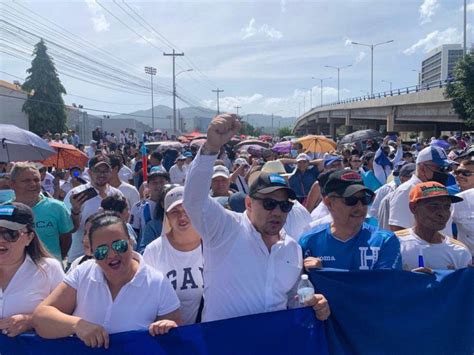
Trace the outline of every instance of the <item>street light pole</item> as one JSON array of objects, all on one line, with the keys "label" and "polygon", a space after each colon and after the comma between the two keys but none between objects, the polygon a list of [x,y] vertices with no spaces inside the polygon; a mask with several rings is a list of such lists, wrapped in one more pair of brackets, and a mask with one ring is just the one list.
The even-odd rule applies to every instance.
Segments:
[{"label": "street light pole", "polygon": [[374,48],[381,45],[389,43],[394,42],[394,40],[391,40],[387,41],[375,44],[367,44],[356,42],[351,42],[352,44],[357,45],[369,47],[371,50],[371,94],[373,97],[373,60]]},{"label": "street light pole", "polygon": [[347,66],[340,67],[325,65],[325,67],[330,68],[336,69],[337,70],[337,74],[338,92],[338,103],[340,100],[340,70],[346,68],[350,67],[353,65],[351,64],[349,65],[345,65]]},{"label": "street light pole", "polygon": [[322,78],[318,78],[312,77],[312,79],[321,81],[320,82],[320,104],[322,107],[323,103],[323,81],[326,80],[332,79],[332,77]]},{"label": "street light pole", "polygon": [[151,95],[152,121],[152,128],[153,132],[155,130],[154,117],[154,111],[153,84],[153,76],[156,75],[157,69],[153,67],[145,67],[145,73],[150,75],[151,81]]},{"label": "street light pole", "polygon": [[392,91],[392,82],[391,81],[381,80],[381,82],[383,82],[388,83],[390,87],[390,91]]}]

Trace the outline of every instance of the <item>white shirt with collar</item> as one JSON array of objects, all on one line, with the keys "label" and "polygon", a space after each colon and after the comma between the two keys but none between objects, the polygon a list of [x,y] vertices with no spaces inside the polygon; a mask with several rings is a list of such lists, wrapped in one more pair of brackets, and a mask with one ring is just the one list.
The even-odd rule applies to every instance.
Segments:
[{"label": "white shirt with collar", "polygon": [[273,245],[269,251],[260,234],[251,223],[246,213],[238,213],[227,210],[208,194],[214,163],[216,156],[206,156],[199,153],[191,165],[185,185],[183,204],[194,226],[199,233],[203,241],[205,287],[204,292],[205,305],[203,312],[203,321],[210,321],[260,313],[287,309],[295,285],[298,281],[302,268],[302,252],[300,246],[282,230],[279,241]]},{"label": "white shirt with collar", "polygon": [[[71,262],[84,254],[83,243],[82,245],[85,221],[89,216],[99,211],[102,200],[102,198],[98,195],[88,200],[84,203],[82,208],[80,225],[77,231],[72,234],[72,243],[68,253],[68,261]],[[79,185],[68,192],[64,199],[64,202],[67,208],[71,210],[72,206],[70,200],[71,196],[90,188],[92,186],[89,181],[87,184]],[[123,196],[121,191],[107,184],[105,192],[107,196],[118,195]]]},{"label": "white shirt with collar", "polygon": [[[394,192],[389,202],[390,208],[389,225],[399,226],[405,228],[411,228],[414,224],[414,217],[409,207],[409,195],[412,188],[416,185],[423,182],[414,174],[409,180],[399,186]],[[452,236],[452,219],[450,218],[446,224],[445,228],[439,232],[443,234],[443,235]]]},{"label": "white shirt with collar", "polygon": [[20,266],[4,291],[0,287],[0,320],[14,315],[21,314],[31,314],[39,303],[43,301],[56,287],[64,279],[64,272],[58,260],[51,258],[42,258],[38,263],[38,265],[34,263],[30,256],[26,255],[24,262]]},{"label": "white shirt with collar", "polygon": [[93,323],[103,326],[109,334],[135,330],[146,330],[158,317],[172,312],[178,309],[180,304],[175,292],[167,278],[161,273],[146,265],[142,257],[134,251],[133,256],[139,263],[139,269],[131,281],[124,285],[113,301],[105,276],[99,265],[94,260],[90,260],[78,266],[67,275],[64,282],[76,290],[76,306],[73,315]]}]

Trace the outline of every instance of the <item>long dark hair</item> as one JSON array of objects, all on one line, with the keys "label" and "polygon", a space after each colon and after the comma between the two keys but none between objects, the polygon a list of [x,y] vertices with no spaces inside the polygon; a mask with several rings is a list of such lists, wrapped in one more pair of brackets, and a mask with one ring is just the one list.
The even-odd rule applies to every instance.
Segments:
[{"label": "long dark hair", "polygon": [[43,244],[39,238],[34,228],[35,227],[31,225],[27,225],[27,229],[29,233],[33,233],[33,238],[29,245],[25,248],[26,252],[30,257],[37,266],[39,262],[42,258],[53,258],[50,254],[43,245]]},{"label": "long dark hair", "polygon": [[130,238],[128,232],[127,226],[116,212],[110,211],[104,211],[94,214],[90,220],[91,226],[88,233],[89,241],[92,250],[92,246],[93,234],[99,229],[108,226],[118,224],[122,226],[123,230],[126,235],[128,240]]}]

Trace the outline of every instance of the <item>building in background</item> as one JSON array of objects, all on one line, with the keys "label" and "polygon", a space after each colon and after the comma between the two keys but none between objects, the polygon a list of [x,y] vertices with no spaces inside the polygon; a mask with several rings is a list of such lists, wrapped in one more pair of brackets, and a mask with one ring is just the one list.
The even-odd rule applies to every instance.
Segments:
[{"label": "building in background", "polygon": [[13,124],[23,129],[29,130],[28,116],[22,111],[22,107],[27,97],[27,93],[21,89],[21,85],[17,82],[11,83],[1,80],[0,81],[0,123],[5,124]]},{"label": "building in background", "polygon": [[420,81],[421,86],[426,86],[430,84],[436,84],[451,77],[455,66],[458,60],[462,58],[463,54],[463,48],[461,44],[446,44],[436,48],[429,52],[426,58],[422,62]]}]

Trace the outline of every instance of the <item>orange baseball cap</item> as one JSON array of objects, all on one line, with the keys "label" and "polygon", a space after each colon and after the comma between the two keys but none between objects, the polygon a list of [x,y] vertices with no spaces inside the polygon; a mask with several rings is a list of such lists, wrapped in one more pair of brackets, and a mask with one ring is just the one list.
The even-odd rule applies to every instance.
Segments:
[{"label": "orange baseball cap", "polygon": [[449,195],[449,193],[445,186],[440,183],[432,181],[427,182],[419,183],[412,188],[409,195],[409,199],[410,203],[415,203],[421,200],[434,198],[445,197],[449,197],[452,203],[460,202],[464,200],[460,197],[453,195]]}]

